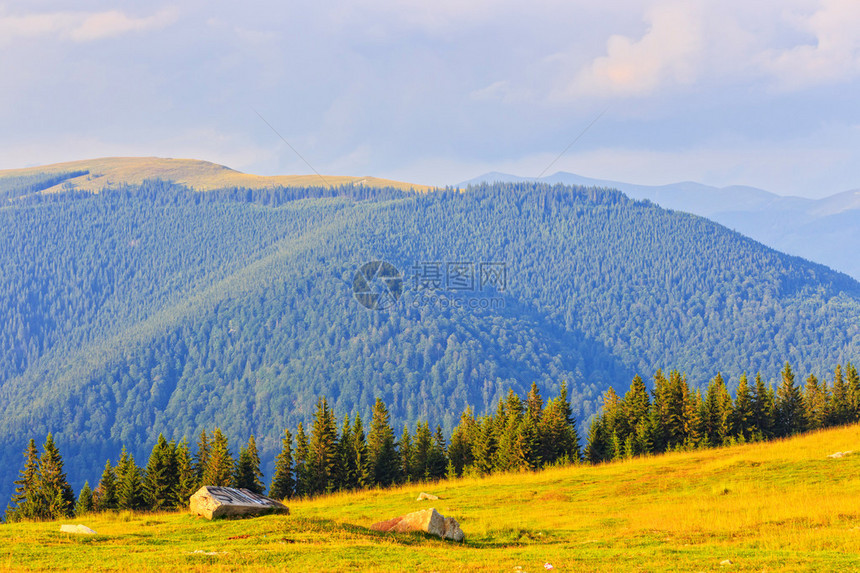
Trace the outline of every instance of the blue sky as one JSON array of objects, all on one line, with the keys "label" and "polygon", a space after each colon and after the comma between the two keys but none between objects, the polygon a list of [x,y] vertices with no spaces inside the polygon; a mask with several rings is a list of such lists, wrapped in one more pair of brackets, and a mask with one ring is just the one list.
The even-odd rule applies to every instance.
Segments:
[{"label": "blue sky", "polygon": [[648,185],[693,180],[715,185],[748,184],[780,193],[815,197],[860,187],[860,2],[853,0],[594,1],[386,0],[311,2],[137,2],[0,1],[0,169],[101,156],[136,155],[201,158],[259,174],[309,173],[308,167],[254,114],[257,109],[320,173],[372,175],[443,186],[493,170],[537,176],[597,115],[606,113],[551,169]]}]

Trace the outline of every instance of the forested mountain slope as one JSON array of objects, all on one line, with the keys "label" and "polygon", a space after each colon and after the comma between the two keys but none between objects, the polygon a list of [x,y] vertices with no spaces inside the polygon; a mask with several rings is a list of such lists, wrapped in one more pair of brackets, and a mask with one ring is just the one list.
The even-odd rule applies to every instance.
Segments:
[{"label": "forested mountain slope", "polygon": [[[16,200],[0,209],[0,369],[0,489],[6,500],[27,439],[53,431],[74,485],[97,480],[102,459],[116,457],[122,443],[140,460],[159,432],[178,439],[218,425],[235,441],[255,432],[265,461],[270,464],[284,428],[310,419],[317,395],[326,394],[338,414],[367,414],[377,395],[391,406],[395,428],[420,418],[451,428],[467,404],[482,414],[511,387],[522,395],[533,380],[550,395],[566,380],[580,421],[597,411],[599,396],[609,385],[624,389],[635,372],[648,375],[659,367],[681,369],[699,386],[720,370],[731,379],[748,370],[774,379],[786,360],[799,372],[825,377],[835,363],[856,359],[860,345],[860,285],[845,275],[774,251],[704,219],[630,200],[617,191],[528,184],[499,185],[421,195],[396,190],[356,187],[196,192],[170,184],[151,181],[95,194],[71,191]],[[403,296],[386,310],[368,310],[353,297],[354,277],[365,262],[385,260],[401,271]],[[485,269],[504,279],[480,286]],[[416,290],[439,281],[438,291]]]}]

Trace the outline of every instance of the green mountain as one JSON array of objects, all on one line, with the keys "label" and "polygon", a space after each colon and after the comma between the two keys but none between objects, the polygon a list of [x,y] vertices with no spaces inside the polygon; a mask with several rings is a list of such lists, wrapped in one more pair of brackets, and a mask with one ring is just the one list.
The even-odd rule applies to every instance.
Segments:
[{"label": "green mountain", "polygon": [[254,432],[269,475],[283,429],[310,420],[317,395],[326,394],[338,415],[358,412],[366,419],[377,395],[389,405],[396,428],[423,418],[451,429],[466,405],[485,412],[511,387],[522,395],[535,380],[545,395],[554,395],[566,380],[580,422],[597,412],[600,394],[609,387],[626,388],[635,372],[648,377],[657,367],[682,369],[694,385],[704,385],[718,370],[732,380],[745,370],[774,378],[787,360],[801,373],[824,377],[836,363],[855,359],[860,348],[860,284],[825,267],[779,253],[705,219],[630,200],[618,191],[522,183],[418,194],[398,189],[363,187],[232,189],[200,192],[162,181],[112,187],[97,194],[72,188],[40,194],[32,176],[2,188],[7,201],[0,211],[0,398],[0,495],[7,500],[27,441],[53,431],[73,485],[97,481],[106,457],[115,460],[123,443],[138,460],[145,459],[159,432],[178,439],[219,425],[235,444]]}]

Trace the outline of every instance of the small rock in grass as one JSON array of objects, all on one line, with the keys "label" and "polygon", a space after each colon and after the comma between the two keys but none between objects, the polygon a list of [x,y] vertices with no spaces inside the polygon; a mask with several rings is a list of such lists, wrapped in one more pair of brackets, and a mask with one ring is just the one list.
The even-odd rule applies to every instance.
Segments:
[{"label": "small rock in grass", "polygon": [[81,524],[76,525],[64,524],[60,528],[61,532],[69,533],[82,534],[96,534],[97,532],[90,528]]},{"label": "small rock in grass", "polygon": [[460,542],[464,540],[465,536],[458,523],[454,518],[441,516],[433,507],[422,511],[415,512],[371,525],[371,529],[383,532],[393,532],[398,533],[414,531],[420,531],[446,539]]},{"label": "small rock in grass", "polygon": [[733,563],[731,560],[727,559],[720,562],[721,567],[722,566],[729,566],[733,564]]},{"label": "small rock in grass", "polygon": [[417,498],[417,501],[430,500],[439,500],[439,497],[435,495],[424,492],[421,492]]}]

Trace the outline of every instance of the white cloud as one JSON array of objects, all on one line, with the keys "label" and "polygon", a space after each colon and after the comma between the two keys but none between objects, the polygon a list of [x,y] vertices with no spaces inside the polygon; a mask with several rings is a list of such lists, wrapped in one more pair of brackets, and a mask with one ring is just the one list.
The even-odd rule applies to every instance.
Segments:
[{"label": "white cloud", "polygon": [[779,50],[768,50],[762,53],[759,58],[764,72],[772,75],[781,87],[789,89],[798,89],[825,83],[838,82],[856,77],[860,72],[860,5],[857,0],[821,0],[816,11],[806,15],[788,12],[785,16],[798,29],[811,35],[814,41]]},{"label": "white cloud", "polygon": [[653,93],[666,84],[691,84],[698,78],[704,45],[702,20],[703,14],[698,1],[660,3],[647,13],[648,29],[644,35],[638,39],[616,34],[609,36],[606,45],[606,54],[596,58],[579,72],[571,84],[557,96],[568,97],[586,94],[597,95],[645,96]]},{"label": "white cloud", "polygon": [[0,14],[0,44],[7,44],[21,38],[36,38],[51,37],[71,40],[78,42],[86,42],[119,36],[129,32],[136,32],[163,28],[175,22],[178,16],[176,8],[165,8],[150,16],[135,17],[117,10],[97,12],[73,12],[69,11],[10,15]]},{"label": "white cloud", "polygon": [[178,15],[176,8],[164,8],[151,16],[136,18],[115,10],[95,13],[87,15],[81,23],[70,32],[70,37],[77,41],[89,41],[118,36],[128,32],[136,32],[163,28],[175,22]]}]

